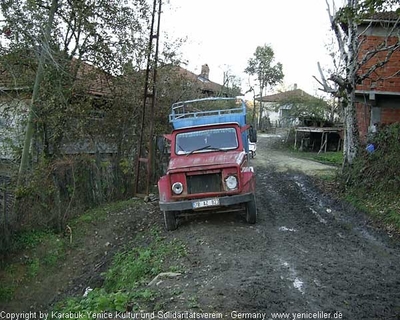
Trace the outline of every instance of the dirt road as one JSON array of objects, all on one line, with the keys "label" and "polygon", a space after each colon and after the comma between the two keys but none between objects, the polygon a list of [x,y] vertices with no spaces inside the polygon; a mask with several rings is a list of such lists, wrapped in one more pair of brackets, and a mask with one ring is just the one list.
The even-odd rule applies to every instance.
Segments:
[{"label": "dirt road", "polygon": [[[213,316],[228,319],[400,319],[400,259],[399,240],[371,228],[364,216],[342,202],[333,200],[329,195],[323,194],[314,187],[311,176],[331,173],[334,168],[307,160],[296,159],[271,147],[273,141],[278,141],[283,137],[268,135],[259,135],[257,155],[253,162],[257,176],[257,194],[258,222],[254,225],[247,224],[243,216],[237,213],[191,217],[181,221],[178,229],[172,232],[162,231],[162,236],[168,240],[175,238],[186,244],[188,253],[180,276],[159,280],[150,288],[158,292],[146,313],[155,310],[157,318],[189,318],[205,319]],[[103,272],[111,262],[113,254],[125,246],[134,246],[133,240],[138,230],[150,229],[156,226],[163,231],[163,219],[156,201],[118,212],[110,212],[98,222],[89,224],[84,237],[78,239],[65,255],[65,260],[48,274],[40,274],[16,292],[16,299],[0,307],[0,311],[47,310],[48,305],[71,295],[81,296],[85,288],[101,286]],[[172,267],[176,261],[170,261]]]},{"label": "dirt road", "polygon": [[176,237],[188,245],[190,263],[186,272],[180,277],[167,280],[159,284],[159,290],[164,293],[164,310],[173,311],[193,310],[197,312],[214,312],[217,316],[223,314],[225,319],[296,319],[400,319],[400,254],[398,241],[383,233],[370,228],[365,217],[345,204],[334,200],[316,190],[308,176],[298,170],[311,175],[333,169],[326,166],[305,160],[294,160],[277,151],[271,150],[270,143],[274,136],[260,135],[257,156],[253,163],[257,173],[257,194],[258,224],[248,225],[240,215],[213,215],[190,218],[180,223],[178,230],[168,233],[168,237]]}]

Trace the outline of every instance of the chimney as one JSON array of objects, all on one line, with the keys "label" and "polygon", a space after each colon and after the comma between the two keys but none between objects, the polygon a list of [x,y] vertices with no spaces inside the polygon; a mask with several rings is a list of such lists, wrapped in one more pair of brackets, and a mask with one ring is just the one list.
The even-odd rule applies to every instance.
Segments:
[{"label": "chimney", "polygon": [[297,83],[295,83],[293,87],[294,87],[294,90],[297,90]]},{"label": "chimney", "polygon": [[201,72],[200,76],[206,79],[209,79],[209,72],[210,70],[208,64],[205,64],[201,66]]}]

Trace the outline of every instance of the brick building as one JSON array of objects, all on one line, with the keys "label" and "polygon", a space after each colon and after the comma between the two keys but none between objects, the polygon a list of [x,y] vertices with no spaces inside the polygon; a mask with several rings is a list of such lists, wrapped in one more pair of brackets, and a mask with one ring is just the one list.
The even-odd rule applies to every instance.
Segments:
[{"label": "brick building", "polygon": [[[361,75],[365,74],[371,67],[375,69],[371,74],[356,87],[356,113],[361,142],[366,143],[368,131],[375,124],[382,125],[400,122],[400,52],[399,43],[400,27],[399,16],[396,12],[376,13],[372,18],[363,20],[358,29],[359,34],[360,46],[358,60],[361,65],[358,73]],[[388,61],[381,66],[388,54],[388,50],[379,50],[383,47],[396,47]]]}]

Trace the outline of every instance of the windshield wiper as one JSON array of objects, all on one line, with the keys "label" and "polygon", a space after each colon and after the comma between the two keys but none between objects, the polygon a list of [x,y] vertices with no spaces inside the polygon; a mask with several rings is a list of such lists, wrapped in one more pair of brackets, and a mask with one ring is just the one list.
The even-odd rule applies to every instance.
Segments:
[{"label": "windshield wiper", "polygon": [[208,145],[200,148],[194,149],[187,153],[186,156],[187,156],[197,151],[199,151],[210,148],[211,146],[212,145]]},{"label": "windshield wiper", "polygon": [[185,155],[187,156],[195,152],[208,149],[213,150],[224,151],[224,152],[229,150],[220,148],[214,147],[210,146],[212,145],[208,145],[206,146],[192,150]]}]

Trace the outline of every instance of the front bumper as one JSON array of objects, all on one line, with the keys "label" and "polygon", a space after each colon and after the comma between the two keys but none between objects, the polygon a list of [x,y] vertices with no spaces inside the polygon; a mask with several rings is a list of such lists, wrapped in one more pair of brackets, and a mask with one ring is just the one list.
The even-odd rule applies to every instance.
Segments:
[{"label": "front bumper", "polygon": [[[247,193],[245,194],[234,195],[228,196],[219,197],[219,206],[209,207],[205,208],[211,210],[216,208],[232,206],[237,204],[246,203],[254,199],[254,193]],[[160,209],[163,211],[180,211],[193,210],[193,203],[200,200],[208,200],[206,199],[195,199],[191,200],[171,202],[159,202]]]}]

